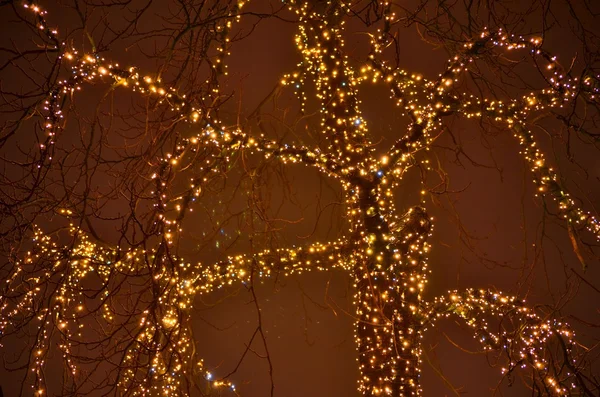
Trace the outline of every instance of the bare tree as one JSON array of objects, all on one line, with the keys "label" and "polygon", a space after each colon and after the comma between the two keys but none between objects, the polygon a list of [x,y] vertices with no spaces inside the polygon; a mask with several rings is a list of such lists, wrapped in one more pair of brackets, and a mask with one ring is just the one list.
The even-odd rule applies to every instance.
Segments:
[{"label": "bare tree", "polygon": [[[257,287],[262,281],[306,272],[340,270],[348,274],[352,283],[359,392],[365,395],[420,396],[425,334],[447,316],[465,325],[509,384],[518,373],[530,395],[600,395],[600,380],[594,370],[597,348],[574,337],[574,327],[598,342],[597,323],[581,320],[566,308],[586,290],[594,300],[599,292],[595,279],[600,221],[591,213],[598,174],[598,113],[599,97],[597,7],[593,2],[423,1],[301,1],[265,2],[185,0],[159,4],[148,2],[75,1],[62,4],[47,16],[43,4],[0,2],[14,33],[2,40],[2,218],[1,231],[3,252],[0,329],[5,369],[19,375],[20,395],[200,395],[236,393],[236,373],[248,354],[262,355],[268,366],[271,396],[278,391]],[[450,181],[452,167],[467,165],[504,178],[502,166],[486,162],[462,140],[461,124],[477,132],[493,160],[500,149],[496,136],[512,135],[541,209],[535,232],[522,220],[524,259],[513,269],[524,280],[515,291],[528,296],[538,268],[550,280],[546,257],[556,250],[562,255],[564,289],[552,292],[552,303],[528,308],[523,300],[489,287],[461,289],[433,298],[424,291],[432,272],[428,265],[434,210],[454,221],[463,246],[484,266],[513,267],[483,253],[455,205],[464,196]],[[202,361],[202,336],[194,331],[195,308],[202,298],[240,287],[250,294],[257,325],[233,370],[210,371],[217,365]],[[259,101],[228,75],[228,63],[242,70],[244,61],[234,56],[253,40],[266,40],[260,31],[267,21],[277,21],[282,36],[293,29],[295,68],[263,80],[276,85]],[[450,58],[438,73],[404,71],[405,58],[426,56],[424,50],[408,52],[404,41],[418,33],[417,42],[448,51]],[[364,110],[369,101],[397,117],[388,134],[378,133]],[[316,203],[304,204],[294,181],[315,184]],[[308,236],[290,238],[294,224],[310,223]],[[368,93],[371,84],[385,88],[391,99]],[[565,48],[554,34],[568,34],[573,44]],[[312,172],[312,180],[299,175],[294,163]],[[524,214],[531,213],[526,198],[520,197]],[[460,392],[437,370],[454,394]],[[553,52],[565,52],[563,62]]]}]

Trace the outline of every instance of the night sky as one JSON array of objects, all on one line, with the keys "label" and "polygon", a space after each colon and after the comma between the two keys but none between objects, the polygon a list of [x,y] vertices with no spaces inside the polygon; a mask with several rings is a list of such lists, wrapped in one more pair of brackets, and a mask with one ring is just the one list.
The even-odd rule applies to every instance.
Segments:
[{"label": "night sky", "polygon": [[[431,271],[423,299],[428,300],[454,289],[479,288],[498,290],[525,299],[529,306],[554,313],[570,322],[580,343],[590,349],[600,342],[599,270],[597,242],[589,232],[582,232],[587,270],[583,270],[564,223],[544,213],[556,213],[551,200],[536,198],[532,175],[511,132],[494,125],[450,117],[443,122],[446,128],[430,150],[416,157],[428,158],[434,170],[426,172],[411,167],[393,193],[399,213],[423,202],[421,190],[426,188],[425,206],[434,220],[428,264]],[[177,254],[191,262],[212,263],[227,256],[267,248],[283,248],[338,239],[349,228],[339,182],[301,165],[278,166],[274,161],[264,163],[260,155],[248,155],[235,160],[223,184],[202,193],[197,210],[186,219]],[[275,396],[356,396],[359,375],[355,342],[352,280],[345,271],[335,270],[257,280],[255,288],[272,365]],[[59,163],[78,165],[89,138],[101,158],[107,159],[89,179],[99,210],[89,218],[96,235],[109,245],[119,242],[119,230],[130,210],[131,197],[124,194],[132,185],[140,195],[148,190],[143,181],[152,171],[151,163],[113,162],[125,153],[139,153],[164,138],[166,149],[172,136],[192,134],[196,125],[181,121],[173,127],[158,122],[165,112],[139,94],[121,87],[109,91],[110,84],[96,81],[73,95],[69,121],[60,142]],[[241,125],[249,132],[309,146],[319,144],[317,103],[309,99],[304,117],[299,114],[299,104],[290,89],[275,90],[284,74],[294,71],[301,58],[293,42],[298,27],[292,14],[285,10],[270,18],[259,17],[281,7],[281,2],[262,0],[249,3],[244,10],[253,13],[234,26],[234,39],[226,62],[230,74],[222,80],[222,95],[231,95],[218,114],[225,125]],[[450,319],[441,321],[426,333],[423,345],[422,387],[424,396],[483,395],[528,396],[517,371],[512,379],[503,379],[494,355],[485,355],[464,324]],[[197,352],[214,377],[226,376],[236,368],[257,326],[256,306],[246,285],[237,285],[195,297],[192,325]],[[597,143],[567,136],[560,122],[542,119],[535,132],[544,151],[584,210],[598,214],[600,159]],[[133,17],[132,11],[147,3],[140,1],[110,8],[78,3],[89,17],[88,26],[97,43],[110,43],[102,57],[153,75],[165,64],[165,48],[171,34],[134,34],[111,43],[109,38]],[[396,108],[387,85],[363,83],[357,96],[378,156],[405,133],[409,119]],[[434,79],[443,70],[450,54],[420,27],[399,25],[397,36],[399,68]],[[581,46],[570,30],[575,26],[565,5],[559,2],[546,17],[552,26],[543,43],[568,68],[574,56],[573,71],[580,74],[584,61]],[[256,339],[230,379],[242,396],[268,396],[271,384],[264,346]],[[23,169],[12,163],[29,157],[36,120],[28,119],[0,149],[4,188],[22,177]],[[39,40],[17,17],[31,18],[18,3],[0,6],[1,47],[33,48]],[[494,70],[481,63],[479,73],[497,83],[496,92],[517,97],[544,83],[526,56],[510,55],[509,60],[527,60],[513,69],[523,80],[510,76],[516,87],[503,83]],[[48,11],[47,21],[75,47],[88,47],[72,2],[39,4]],[[2,92],[27,92],[30,82],[25,76],[38,69],[40,80],[56,55],[39,56],[21,71],[14,62],[0,70]],[[344,48],[351,66],[360,67],[367,59],[370,29],[356,19],[347,23]],[[141,33],[157,27],[177,10],[177,2],[152,2],[135,28]],[[252,212],[258,220],[252,240],[248,226],[249,174],[261,181],[256,191],[265,206]],[[0,384],[6,397],[19,395],[24,372],[0,369]],[[512,23],[520,32],[539,35],[541,7],[536,5],[521,21]],[[39,226],[50,231],[67,224],[57,208],[34,218]],[[29,339],[23,335],[0,341],[0,356],[9,361]],[[49,395],[62,372],[59,356],[49,357]],[[192,168],[173,177],[173,186],[183,186],[194,173]],[[580,7],[586,26],[598,33],[598,20]],[[15,114],[7,112],[10,97],[4,96],[1,120],[13,120]],[[172,83],[178,69],[170,65],[164,71],[164,80]],[[42,187],[58,197],[62,181]],[[136,211],[147,213],[151,200],[138,200]],[[183,77],[178,88],[186,91],[194,81]],[[481,6],[476,19],[486,22],[488,10]],[[87,182],[64,181],[76,191]],[[75,209],[84,205],[74,195],[69,200]],[[402,7],[415,8],[417,1],[398,2]],[[0,52],[1,64],[7,63],[9,52]],[[597,347],[590,351],[590,361],[598,355]],[[92,130],[95,121],[106,129]],[[600,377],[596,361],[592,372]],[[76,169],[65,174],[75,178]],[[474,88],[466,82],[463,91]]]}]

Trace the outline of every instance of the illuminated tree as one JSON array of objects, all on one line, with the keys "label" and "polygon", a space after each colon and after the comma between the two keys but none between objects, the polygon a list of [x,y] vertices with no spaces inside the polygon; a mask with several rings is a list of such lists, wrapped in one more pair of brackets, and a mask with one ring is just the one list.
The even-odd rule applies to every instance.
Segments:
[{"label": "illuminated tree", "polygon": [[[395,2],[285,1],[270,13],[296,26],[295,45],[300,57],[296,69],[282,76],[275,92],[294,93],[303,128],[312,129],[308,138],[295,139],[295,133],[271,136],[257,110],[253,123],[243,122],[230,110],[225,88],[230,47],[243,36],[235,27],[245,16],[245,2],[183,3],[164,20],[168,23],[183,22],[177,29],[163,31],[168,43],[161,55],[165,66],[152,73],[136,65],[120,66],[108,46],[125,35],[135,38],[143,6],[128,27],[96,31],[83,27],[89,43],[63,42],[41,6],[28,2],[14,13],[39,32],[37,53],[16,52],[6,65],[27,59],[34,70],[39,54],[51,59],[53,67],[33,89],[5,102],[19,118],[5,123],[1,144],[18,140],[20,161],[6,159],[6,172],[16,167],[21,173],[17,179],[3,178],[3,239],[9,259],[2,269],[0,338],[25,337],[30,343],[17,361],[28,370],[23,384],[41,395],[52,382],[43,375],[59,354],[66,372],[61,385],[64,394],[77,395],[94,391],[120,395],[184,395],[236,391],[231,377],[208,372],[195,344],[191,321],[195,299],[231,285],[244,285],[253,293],[256,280],[318,270],[344,269],[353,281],[360,392],[366,395],[419,396],[423,337],[439,318],[453,316],[469,325],[485,351],[498,352],[505,362],[502,372],[526,371],[533,395],[599,395],[599,383],[568,325],[558,317],[531,309],[517,298],[496,291],[467,289],[429,300],[423,296],[430,272],[426,263],[433,220],[425,208],[429,190],[424,177],[419,206],[397,209],[395,196],[406,172],[436,172],[427,153],[444,132],[448,118],[463,117],[513,133],[542,202],[564,223],[578,259],[585,265],[583,245],[592,253],[600,233],[600,223],[569,192],[534,134],[535,119],[546,112],[595,144],[594,130],[600,85],[591,60],[579,76],[562,65],[544,46],[544,36],[517,36],[496,21],[478,30],[465,21],[461,41],[451,41],[436,17],[423,21],[419,12],[408,14]],[[284,248],[274,243],[277,226],[266,214],[263,179],[292,164],[311,168],[340,188],[345,230],[337,239]],[[235,205],[211,202],[211,195],[236,194],[239,187],[248,201],[245,226],[250,235],[245,251],[210,264],[190,261],[186,256],[184,225],[198,234],[203,226],[186,222],[200,202],[229,209]],[[87,87],[109,87],[107,97],[123,106],[116,97],[132,90],[145,100],[146,109],[130,103],[131,113],[110,112],[128,122],[132,149],[113,150],[97,113],[88,127],[92,138],[81,137],[83,150],[72,154],[64,142],[72,105],[84,97]],[[407,14],[454,52],[443,71],[432,78],[395,67],[396,27],[407,22]],[[360,91],[371,82],[388,87],[398,112],[408,118],[408,127],[383,153],[379,152],[361,110]],[[491,77],[480,70],[481,65],[494,65],[499,76],[513,76],[513,55],[518,65],[528,63],[541,73],[546,87],[525,92],[509,85],[498,90]],[[127,216],[109,216],[111,194],[89,185],[93,174],[102,167],[119,178],[108,186],[129,194]],[[369,38],[367,58],[356,61],[343,47],[346,24],[362,22]],[[121,220],[118,240],[105,242],[94,229],[92,218]],[[35,130],[35,141],[14,136],[27,128]],[[215,220],[206,232],[216,234],[227,221]],[[93,379],[95,371],[109,374],[102,382]],[[80,12],[84,27],[95,20]],[[260,326],[254,334],[267,344]],[[156,41],[161,43],[163,30],[155,31]],[[95,43],[105,34],[116,39]],[[241,177],[233,190],[226,184]]]}]

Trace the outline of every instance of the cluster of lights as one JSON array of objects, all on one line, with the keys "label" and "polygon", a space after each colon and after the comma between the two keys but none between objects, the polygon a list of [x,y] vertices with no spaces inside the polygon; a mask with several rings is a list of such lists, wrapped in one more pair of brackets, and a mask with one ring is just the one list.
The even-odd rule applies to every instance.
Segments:
[{"label": "cluster of lights", "polygon": [[[419,75],[413,75],[391,68],[373,56],[369,65],[361,69],[366,78],[379,79],[388,83],[397,102],[413,120],[406,135],[397,141],[390,153],[390,157],[401,162],[405,159],[408,145],[418,148],[426,147],[435,131],[441,131],[444,116],[455,114],[469,118],[486,118],[505,125],[512,130],[522,147],[521,153],[530,165],[538,193],[543,196],[547,195],[556,201],[561,215],[571,224],[584,227],[600,239],[600,223],[597,218],[580,208],[561,184],[558,174],[549,166],[528,125],[528,118],[547,108],[559,108],[581,96],[592,102],[598,103],[600,91],[598,84],[599,76],[587,76],[582,83],[578,77],[572,77],[564,70],[555,57],[540,48],[541,39],[536,37],[528,39],[507,34],[500,29],[496,32],[484,31],[477,40],[465,44],[463,52],[449,60],[446,70],[435,80],[428,81]],[[547,67],[541,68],[548,74],[544,77],[551,87],[527,94],[520,98],[508,101],[480,99],[472,95],[458,93],[451,88],[459,80],[460,76],[487,46],[509,50],[529,50],[535,64],[545,62]],[[382,33],[373,39],[374,53],[380,52],[386,34]],[[425,104],[418,103],[425,96]]]},{"label": "cluster of lights", "polygon": [[[343,51],[344,16],[349,13],[350,4],[329,1],[325,11],[317,11],[307,2],[290,1],[290,9],[297,14],[299,30],[294,40],[302,58],[297,71],[283,76],[281,86],[292,87],[305,108],[307,84],[314,84],[326,149],[288,145],[226,126],[200,104],[202,100],[187,98],[155,77],[140,75],[136,68],[122,68],[94,54],[82,54],[58,42],[56,30],[48,29],[40,6],[24,5],[35,13],[40,30],[61,50],[60,61],[66,61],[72,74],[50,93],[45,105],[47,140],[40,144],[39,168],[52,159],[52,149],[64,124],[63,97],[98,79],[108,79],[169,104],[172,111],[198,126],[195,136],[179,139],[172,153],[166,154],[150,178],[155,181],[155,233],[161,237],[157,249],[110,249],[93,242],[84,232],[73,226],[70,232],[77,243],[69,248],[61,247],[39,229],[34,232],[34,249],[15,263],[0,300],[0,330],[4,336],[19,331],[18,324],[35,319],[41,325],[32,350],[30,368],[35,378],[32,386],[40,395],[45,391],[44,369],[54,336],[60,339],[59,348],[74,380],[79,372],[73,347],[85,343],[84,320],[101,313],[105,334],[128,338],[114,349],[123,353],[118,365],[117,387],[132,395],[181,395],[189,387],[188,380],[200,372],[212,387],[236,389],[227,379],[217,379],[196,356],[188,319],[195,297],[232,284],[251,283],[254,277],[269,277],[339,267],[353,274],[357,315],[355,334],[360,372],[359,389],[364,395],[416,396],[420,394],[421,340],[425,329],[439,317],[457,314],[472,326],[486,350],[505,351],[510,358],[506,373],[522,365],[533,369],[535,386],[554,395],[566,395],[576,388],[585,388],[575,369],[578,364],[572,360],[573,335],[566,325],[539,317],[514,298],[495,293],[470,290],[425,303],[422,298],[429,271],[426,265],[432,221],[421,205],[402,213],[395,209],[393,192],[420,149],[426,149],[441,130],[443,117],[452,114],[491,119],[508,126],[521,143],[521,152],[530,164],[539,193],[556,199],[562,215],[569,223],[581,225],[600,237],[599,220],[582,210],[561,186],[557,174],[547,163],[527,125],[528,115],[547,107],[559,107],[581,95],[596,101],[599,88],[591,76],[582,83],[566,74],[554,58],[540,49],[541,41],[486,31],[449,62],[445,71],[434,81],[393,68],[379,58],[389,43],[391,26],[398,21],[389,2],[380,2],[384,25],[373,37],[368,63],[355,71]],[[334,242],[234,256],[213,265],[192,264],[173,255],[168,247],[176,243],[184,218],[220,166],[242,149],[284,162],[309,165],[341,183],[345,198],[345,208],[352,225],[345,238]],[[483,100],[455,91],[458,79],[487,47],[511,50],[530,49],[534,59],[547,62],[549,88],[508,102]],[[388,83],[400,111],[412,118],[407,132],[382,156],[376,159],[357,95],[360,85],[367,81]],[[231,22],[238,19],[243,2],[238,2],[220,27],[224,43],[213,63],[216,76],[225,73]],[[172,174],[200,158],[202,163],[186,191],[172,198],[168,190]],[[148,289],[128,311],[115,301],[125,280],[145,280]],[[551,338],[563,341],[565,369],[560,369],[546,356]],[[509,318],[523,325],[494,335],[485,319]],[[100,285],[96,299],[90,299],[81,285],[92,279]]]},{"label": "cluster of lights", "polygon": [[[482,345],[485,351],[495,352],[508,358],[507,366],[501,372],[507,376],[516,369],[530,370],[532,374],[530,388],[544,395],[566,396],[574,394],[590,395],[594,394],[579,377],[578,370],[579,363],[572,358],[577,347],[574,338],[574,334],[565,323],[550,319],[543,319],[521,301],[513,297],[490,291],[469,289],[461,292],[457,291],[451,292],[448,297],[436,298],[433,302],[428,304],[429,309],[426,313],[429,323],[433,325],[438,319],[453,316],[459,317],[474,331],[474,335]],[[575,385],[579,385],[582,390],[576,391]]]}]

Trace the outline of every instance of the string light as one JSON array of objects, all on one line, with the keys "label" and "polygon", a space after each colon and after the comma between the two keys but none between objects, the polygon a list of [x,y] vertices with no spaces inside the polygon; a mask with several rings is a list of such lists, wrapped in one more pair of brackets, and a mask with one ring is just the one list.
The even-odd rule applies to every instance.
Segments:
[{"label": "string light", "polygon": [[[76,244],[66,249],[36,228],[33,233],[33,249],[15,263],[0,300],[0,332],[10,334],[20,322],[35,318],[41,326],[32,348],[30,370],[34,375],[33,388],[39,396],[45,393],[46,382],[43,376],[54,334],[61,338],[58,347],[73,378],[79,372],[73,346],[85,340],[80,320],[98,309],[107,333],[122,328],[130,333],[119,364],[118,387],[130,395],[181,395],[187,378],[199,372],[212,387],[236,390],[232,383],[206,370],[203,360],[196,361],[189,321],[195,297],[230,285],[252,283],[252,276],[267,277],[341,268],[353,275],[357,318],[355,331],[360,377],[358,388],[365,395],[420,396],[421,341],[424,333],[439,318],[455,314],[472,328],[486,351],[505,351],[511,362],[503,371],[508,374],[518,367],[530,368],[537,386],[553,395],[567,395],[586,385],[577,375],[572,355],[574,348],[573,333],[565,323],[542,319],[515,298],[488,291],[468,290],[426,302],[422,299],[429,272],[426,260],[430,247],[426,241],[432,230],[432,220],[421,205],[401,213],[395,208],[393,192],[418,151],[427,149],[441,131],[443,118],[454,113],[468,118],[485,118],[506,126],[518,139],[523,157],[528,161],[539,194],[556,200],[559,212],[570,224],[582,226],[599,238],[599,220],[579,207],[562,185],[537,144],[528,123],[529,116],[542,109],[558,108],[580,95],[597,102],[598,76],[587,76],[582,82],[565,72],[555,58],[541,49],[541,39],[511,36],[502,31],[485,31],[448,62],[445,71],[433,81],[389,66],[379,58],[391,39],[390,28],[399,21],[387,0],[380,3],[385,25],[373,35],[367,64],[355,70],[343,50],[344,16],[350,12],[348,2],[327,2],[326,12],[316,10],[307,2],[289,1],[289,8],[297,16],[298,32],[294,40],[302,59],[296,71],[282,76],[281,87],[290,87],[302,102],[302,111],[309,99],[305,86],[314,83],[326,149],[289,145],[226,126],[200,104],[205,98],[186,98],[154,76],[140,74],[136,67],[123,68],[94,53],[84,54],[58,40],[57,31],[49,28],[40,6],[27,3],[23,6],[33,12],[39,29],[60,52],[59,59],[73,72],[50,92],[44,106],[46,139],[39,144],[38,170],[52,161],[53,148],[64,127],[63,98],[96,81],[109,82],[152,97],[198,128],[195,136],[179,139],[173,151],[165,155],[150,179],[154,181],[155,234],[162,238],[156,249],[122,249],[101,246],[73,224],[69,230]],[[168,251],[181,234],[183,218],[203,192],[217,164],[230,162],[233,155],[243,150],[279,160],[285,164],[297,163],[313,167],[342,184],[345,208],[352,225],[345,238],[333,242],[233,256],[212,265],[187,262]],[[535,61],[545,61],[549,87],[508,102],[482,99],[455,91],[462,75],[484,49],[528,50]],[[400,112],[412,118],[406,133],[382,157],[376,157],[365,120],[360,112],[359,89],[366,82],[387,84]],[[151,306],[124,316],[113,304],[124,279],[143,279],[151,288]],[[169,177],[188,162],[189,152],[204,150],[203,165],[184,193],[172,198],[167,188]],[[233,6],[218,29],[224,38],[211,64],[218,76],[226,74],[226,57],[229,53],[229,35],[233,21],[239,21],[243,0]],[[548,359],[550,340],[558,340],[566,355],[564,368]],[[509,318],[523,326],[492,333],[487,319]],[[91,279],[102,284],[96,308],[81,285]],[[65,217],[72,215],[70,208],[61,210]],[[56,285],[56,291],[48,292],[48,284]]]}]

